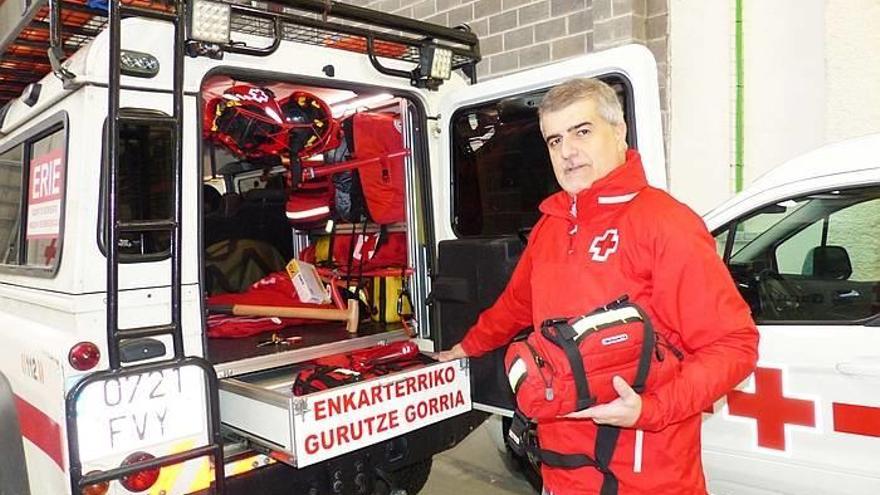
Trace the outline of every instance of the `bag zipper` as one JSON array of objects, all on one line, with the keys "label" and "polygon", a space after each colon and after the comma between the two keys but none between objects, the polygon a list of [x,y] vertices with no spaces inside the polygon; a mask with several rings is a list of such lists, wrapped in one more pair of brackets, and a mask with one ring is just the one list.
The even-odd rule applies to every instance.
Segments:
[{"label": "bag zipper", "polygon": [[549,365],[537,352],[529,342],[525,341],[523,342],[529,350],[538,369],[539,374],[545,386],[545,400],[550,401],[554,400],[554,395],[552,387],[552,374],[551,376],[549,382],[543,371],[544,365]]}]

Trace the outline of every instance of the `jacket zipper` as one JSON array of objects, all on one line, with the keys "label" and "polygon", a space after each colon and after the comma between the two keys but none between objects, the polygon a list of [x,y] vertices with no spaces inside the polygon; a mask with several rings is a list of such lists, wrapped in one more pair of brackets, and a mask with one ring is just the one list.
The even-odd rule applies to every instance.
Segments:
[{"label": "jacket zipper", "polygon": [[577,201],[576,197],[572,197],[572,203],[570,209],[570,213],[571,217],[569,221],[570,225],[568,231],[568,251],[567,249],[568,256],[574,254],[574,238],[578,231],[577,216]]}]

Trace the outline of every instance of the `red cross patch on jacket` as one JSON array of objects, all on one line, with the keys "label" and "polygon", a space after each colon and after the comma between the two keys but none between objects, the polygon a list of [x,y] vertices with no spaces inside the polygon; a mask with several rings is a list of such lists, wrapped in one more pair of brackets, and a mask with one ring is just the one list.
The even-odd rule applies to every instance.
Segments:
[{"label": "red cross patch on jacket", "polygon": [[589,252],[593,261],[603,262],[607,260],[609,256],[617,251],[619,244],[619,234],[617,229],[608,229],[601,235],[594,238],[590,245]]}]

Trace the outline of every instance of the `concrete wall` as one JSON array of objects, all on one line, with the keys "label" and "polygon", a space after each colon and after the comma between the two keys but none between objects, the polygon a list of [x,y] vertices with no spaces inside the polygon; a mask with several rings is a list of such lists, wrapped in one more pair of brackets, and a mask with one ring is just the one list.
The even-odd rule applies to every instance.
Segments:
[{"label": "concrete wall", "polygon": [[[758,176],[781,163],[815,147],[880,130],[880,60],[873,56],[872,48],[880,47],[880,3],[876,0],[745,0],[743,17],[745,90],[744,181],[746,186]],[[673,193],[702,214],[734,193],[733,176],[735,99],[734,0],[705,2],[670,0],[670,174]]]},{"label": "concrete wall", "polygon": [[825,0],[826,29],[824,34],[826,70],[825,140],[833,141],[880,131],[880,52],[880,0]]},{"label": "concrete wall", "polygon": [[824,42],[824,0],[818,0],[748,0],[744,10],[745,66],[745,181],[749,182],[771,168],[788,159],[824,144],[826,85]]},{"label": "concrete wall", "polygon": [[[746,183],[783,161],[824,143],[825,86],[823,36],[824,28],[824,8],[822,0],[745,0],[743,17],[745,94],[744,178]],[[701,213],[729,197],[734,191],[735,132],[735,24],[734,1],[696,2],[685,0],[671,0],[671,7],[671,149],[671,180],[673,193]]]},{"label": "concrete wall", "polygon": [[353,4],[449,26],[468,24],[481,40],[482,61],[478,66],[478,78],[484,80],[594,51],[635,42],[647,45],[657,58],[664,111],[668,106],[665,100],[667,56],[667,0],[348,0]]},{"label": "concrete wall", "polygon": [[669,48],[671,63],[669,90],[671,103],[667,157],[669,161],[671,191],[697,211],[705,211],[717,201],[727,197],[731,189],[729,168],[733,155],[733,83],[732,46],[734,9],[733,2],[712,1],[670,0],[670,31]]}]

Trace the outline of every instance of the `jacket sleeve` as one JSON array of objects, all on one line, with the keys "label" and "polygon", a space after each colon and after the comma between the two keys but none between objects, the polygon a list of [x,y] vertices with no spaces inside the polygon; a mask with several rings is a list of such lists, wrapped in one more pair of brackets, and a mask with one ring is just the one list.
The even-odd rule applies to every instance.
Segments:
[{"label": "jacket sleeve", "polygon": [[683,350],[685,355],[680,372],[674,379],[642,395],[642,413],[634,428],[655,431],[700,413],[742,381],[754,370],[757,360],[758,334],[748,306],[740,295],[726,267],[716,252],[715,243],[699,217],[683,205],[676,203],[664,216],[666,221],[656,224],[655,234],[646,248],[653,251],[653,290],[651,308],[659,326],[670,331],[673,342]]},{"label": "jacket sleeve", "polygon": [[532,230],[531,241],[521,256],[505,289],[493,305],[481,313],[477,321],[468,331],[461,343],[463,349],[468,356],[477,357],[502,346],[507,343],[522,329],[532,325],[532,309],[531,276],[533,243],[537,240],[538,225]]}]

